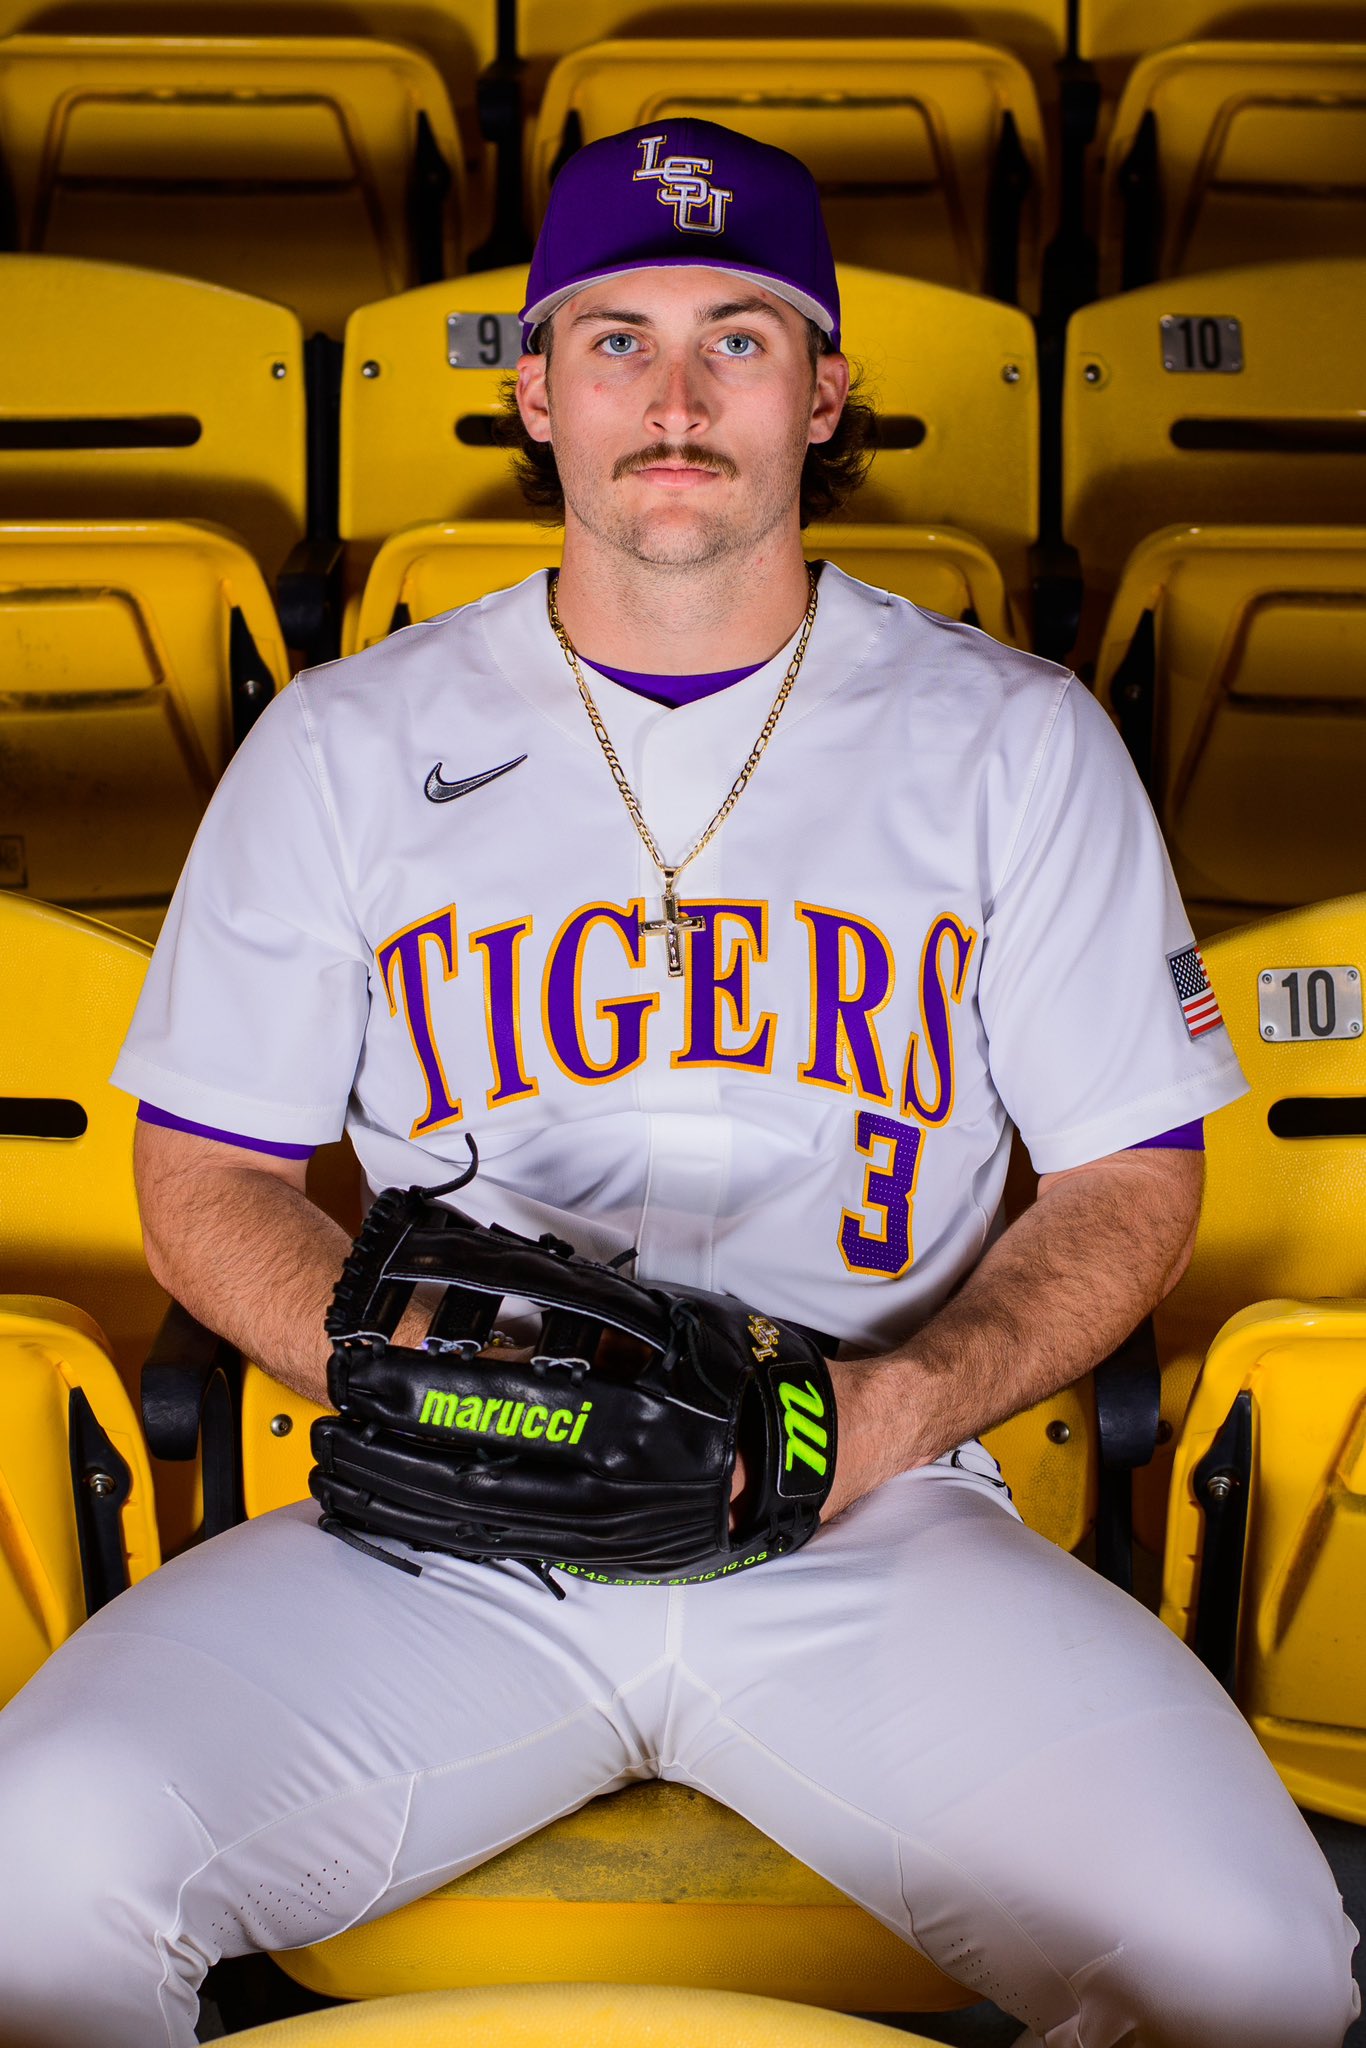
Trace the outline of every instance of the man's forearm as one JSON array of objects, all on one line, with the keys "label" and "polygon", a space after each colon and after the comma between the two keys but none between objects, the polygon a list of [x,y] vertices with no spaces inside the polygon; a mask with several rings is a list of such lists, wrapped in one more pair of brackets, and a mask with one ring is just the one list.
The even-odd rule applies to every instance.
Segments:
[{"label": "man's forearm", "polygon": [[147,1256],[157,1279],[192,1314],[297,1393],[321,1404],[327,1403],[326,1370],[329,1353],[323,1319],[351,1241],[345,1231],[288,1181],[246,1165],[236,1166],[230,1153],[210,1173],[185,1169],[175,1157],[158,1156],[156,1175],[141,1170],[139,1182]]},{"label": "man's forearm", "polygon": [[952,1299],[904,1345],[869,1360],[837,1367],[842,1424],[849,1411],[848,1458],[837,1478],[832,1513],[901,1471],[926,1463],[1074,1382],[1115,1348],[1180,1278],[1193,1237],[1203,1167],[1198,1154],[1138,1153],[1114,1157],[1046,1184],[1038,1200],[997,1240]]}]

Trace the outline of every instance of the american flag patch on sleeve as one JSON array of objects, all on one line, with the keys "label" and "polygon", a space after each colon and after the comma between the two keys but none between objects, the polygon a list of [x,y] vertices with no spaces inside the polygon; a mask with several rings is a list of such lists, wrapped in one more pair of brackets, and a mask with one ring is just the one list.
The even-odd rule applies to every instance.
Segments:
[{"label": "american flag patch on sleeve", "polygon": [[1167,960],[1189,1037],[1194,1040],[1223,1024],[1222,1015],[1197,945],[1193,945],[1168,955]]}]

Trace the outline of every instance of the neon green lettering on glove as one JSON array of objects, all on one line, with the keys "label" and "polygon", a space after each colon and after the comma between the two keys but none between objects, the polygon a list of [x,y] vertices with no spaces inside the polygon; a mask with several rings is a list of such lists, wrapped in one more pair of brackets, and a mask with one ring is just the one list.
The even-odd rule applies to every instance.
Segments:
[{"label": "neon green lettering on glove", "polygon": [[557,1444],[577,1444],[583,1434],[593,1403],[585,1400],[577,1412],[563,1407],[552,1411],[540,1405],[469,1396],[462,1399],[439,1389],[425,1390],[418,1424],[483,1434],[515,1436]]}]

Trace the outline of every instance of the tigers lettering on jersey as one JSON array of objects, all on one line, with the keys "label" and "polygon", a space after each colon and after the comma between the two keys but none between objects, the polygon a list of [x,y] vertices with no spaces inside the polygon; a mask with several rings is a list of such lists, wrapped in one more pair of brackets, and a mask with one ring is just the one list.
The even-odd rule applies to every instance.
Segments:
[{"label": "tigers lettering on jersey", "polygon": [[[892,942],[868,920],[838,909],[797,903],[793,913],[808,933],[810,966],[802,1022],[807,1055],[796,1068],[798,1081],[892,1107],[888,1066],[877,1022],[892,996],[897,974]],[[661,1002],[658,992],[597,996],[586,1016],[585,958],[590,946],[608,936],[625,969],[645,966],[642,899],[623,905],[596,903],[579,907],[562,921],[548,952],[541,980],[539,1009],[543,1048],[569,1081],[596,1086],[633,1073],[646,1058],[648,1030]],[[703,920],[685,949],[685,1038],[670,1054],[671,1066],[723,1067],[767,1076],[773,1069],[780,1014],[769,1008],[756,1013],[751,981],[766,965],[770,910],[764,903],[699,900],[685,907]],[[374,949],[393,1018],[401,1011],[427,1097],[414,1136],[461,1119],[462,1112],[432,1018],[432,961],[448,982],[457,974],[457,908],[448,906],[402,928]],[[953,1009],[961,1003],[977,933],[950,912],[933,919],[920,956],[919,1029],[911,1031],[902,1060],[902,1111],[924,1125],[939,1125],[951,1114],[953,1095]],[[524,990],[519,953],[534,924],[528,916],[475,933],[469,947],[482,956],[485,1026],[493,1083],[484,1093],[489,1110],[539,1094],[541,1087],[525,1045],[524,1020],[533,999]]]}]

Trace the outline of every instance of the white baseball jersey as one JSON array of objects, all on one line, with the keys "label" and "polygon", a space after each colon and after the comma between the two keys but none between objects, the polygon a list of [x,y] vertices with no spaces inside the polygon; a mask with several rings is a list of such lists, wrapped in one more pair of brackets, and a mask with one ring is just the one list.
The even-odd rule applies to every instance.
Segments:
[{"label": "white baseball jersey", "polygon": [[[1245,1088],[1225,1030],[1186,995],[1192,939],[1149,803],[1104,712],[1064,671],[826,568],[806,659],[774,735],[736,809],[680,880],[681,903],[703,923],[683,936],[684,975],[669,976],[657,873],[627,813],[548,622],[543,575],[300,677],[271,706],[230,766],[195,839],[114,1080],[178,1117],[267,1140],[320,1145],[348,1129],[371,1185],[439,1183],[479,1152],[479,1177],[456,1198],[482,1220],[559,1233],[599,1257],[637,1245],[641,1274],[722,1289],[861,1346],[889,1344],[929,1315],[978,1258],[996,1221],[1014,1122],[1041,1173],[1077,1166],[1217,1109]],[[660,849],[677,862],[705,828],[750,752],[796,640],[759,671],[718,694],[671,711],[601,678],[596,701]]]}]

